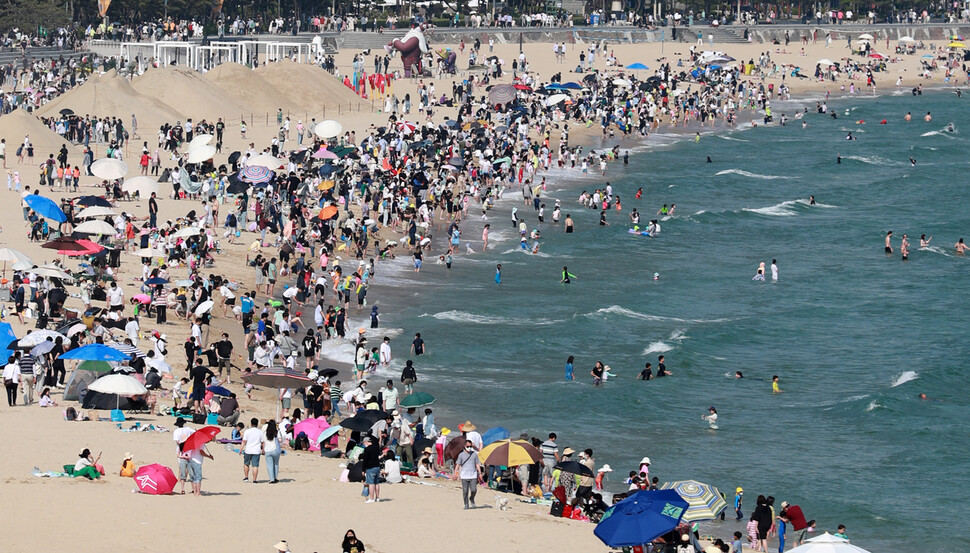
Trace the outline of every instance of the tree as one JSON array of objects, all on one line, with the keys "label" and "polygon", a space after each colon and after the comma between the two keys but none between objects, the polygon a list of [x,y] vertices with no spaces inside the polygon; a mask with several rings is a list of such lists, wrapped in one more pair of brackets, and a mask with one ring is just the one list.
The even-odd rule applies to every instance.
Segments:
[{"label": "tree", "polygon": [[5,0],[0,3],[0,29],[7,30],[18,28],[23,32],[36,33],[40,26],[50,29],[68,25],[71,21],[70,14],[61,6],[51,0]]}]

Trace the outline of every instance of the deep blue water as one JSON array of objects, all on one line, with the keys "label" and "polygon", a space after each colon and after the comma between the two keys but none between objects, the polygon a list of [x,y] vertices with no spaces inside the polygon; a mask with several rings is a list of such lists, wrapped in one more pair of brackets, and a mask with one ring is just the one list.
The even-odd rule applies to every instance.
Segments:
[{"label": "deep blue water", "polygon": [[[577,222],[572,236],[537,222],[515,191],[489,215],[496,243],[487,254],[460,255],[450,271],[426,257],[425,269],[416,276],[403,261],[378,267],[379,283],[394,286],[368,297],[382,305],[383,324],[394,336],[396,377],[414,332],[422,332],[431,353],[416,361],[420,388],[437,396],[445,427],[472,418],[481,428],[499,424],[538,436],[554,430],[563,446],[594,449],[597,465],[608,462],[615,469],[608,486],[620,491],[622,477],[646,454],[661,481],[692,478],[719,486],[730,497],[736,485],[745,487],[748,514],[758,493],[797,504],[826,531],[844,522],[854,543],[871,550],[914,547],[927,551],[958,551],[970,546],[966,530],[953,520],[968,482],[966,368],[970,344],[967,303],[969,259],[954,255],[954,242],[970,232],[967,149],[970,124],[964,102],[948,92],[831,101],[840,118],[810,114],[787,125],[715,134],[647,147],[632,156],[628,168],[614,162],[605,178],[558,172],[549,176],[549,212],[556,197]],[[608,179],[623,200],[623,211],[609,213],[610,227],[597,226],[598,212],[577,206],[578,190],[601,187]],[[662,233],[654,239],[627,234],[629,212],[636,207],[647,221],[663,203],[677,203],[677,215],[662,222]],[[519,252],[509,216],[512,204],[544,233],[540,257]],[[646,360],[655,363],[662,352],[673,377],[645,382],[633,379]],[[777,259],[781,277],[778,283],[751,281],[759,263]],[[595,389],[588,373],[597,359],[609,365],[618,377]],[[464,238],[480,253],[480,222],[468,222]],[[719,430],[710,430],[700,418],[712,404],[720,411]],[[575,355],[577,382],[563,382],[563,365],[568,355]],[[897,248],[904,232],[913,244],[908,262],[901,261]],[[894,230],[894,256],[883,254],[885,231]],[[567,287],[558,282],[563,264],[578,277]],[[770,378],[779,374],[784,394],[772,395]],[[919,234],[933,236],[932,249],[919,250]],[[712,527],[715,535],[728,537],[735,523]],[[503,285],[493,284],[495,263],[503,263]],[[331,348],[330,355],[347,357],[348,347]],[[920,391],[939,401],[920,401]],[[952,121],[956,132],[941,132]],[[746,379],[730,378],[739,369]],[[850,130],[859,140],[844,140]],[[921,120],[931,110],[933,122]]]}]

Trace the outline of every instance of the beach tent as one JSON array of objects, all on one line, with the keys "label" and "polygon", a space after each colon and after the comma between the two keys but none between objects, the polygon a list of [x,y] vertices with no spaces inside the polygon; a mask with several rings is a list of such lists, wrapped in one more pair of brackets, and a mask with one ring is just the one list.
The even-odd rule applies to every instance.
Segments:
[{"label": "beach tent", "polygon": [[103,361],[84,361],[74,370],[66,382],[63,397],[64,401],[75,401],[80,400],[82,393],[86,391],[88,386],[101,375],[109,373],[112,369],[108,363]]},{"label": "beach tent", "polygon": [[129,410],[143,406],[147,403],[144,400],[136,401],[128,397],[120,397],[115,394],[100,393],[89,389],[85,394],[82,404],[82,409],[109,410],[113,410],[117,409],[124,410]]}]

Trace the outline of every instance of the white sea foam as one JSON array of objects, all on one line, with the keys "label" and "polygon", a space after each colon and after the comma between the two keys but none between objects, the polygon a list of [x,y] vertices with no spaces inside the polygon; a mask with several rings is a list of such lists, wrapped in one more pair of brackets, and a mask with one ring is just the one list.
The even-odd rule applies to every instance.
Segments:
[{"label": "white sea foam", "polygon": [[457,310],[451,310],[431,314],[425,313],[418,317],[432,317],[436,319],[462,323],[486,325],[496,325],[500,324],[511,325],[548,325],[557,323],[558,321],[547,319],[514,318],[498,316],[484,315]]},{"label": "white sea foam", "polygon": [[904,371],[893,380],[891,387],[896,387],[919,378],[918,372],[913,371]]},{"label": "white sea foam", "polygon": [[948,257],[953,257],[953,255],[943,248],[938,246],[929,246],[924,248],[920,248],[920,251],[922,251],[934,253]]},{"label": "white sea foam", "polygon": [[873,411],[878,408],[884,407],[875,400],[872,400],[868,405],[866,408],[866,412],[870,412]]},{"label": "white sea foam", "polygon": [[727,169],[718,172],[714,175],[719,176],[733,174],[750,178],[766,180],[787,179],[796,178],[798,177],[794,177],[775,175],[764,175],[753,173],[739,169]]},{"label": "white sea foam", "polygon": [[847,155],[842,157],[843,161],[848,160],[857,161],[865,164],[885,166],[905,166],[903,162],[892,160],[878,156],[867,156]]},{"label": "white sea foam", "polygon": [[741,139],[730,136],[724,135],[717,135],[722,139],[730,141],[745,142],[750,142],[747,140]]},{"label": "white sea foam", "polygon": [[699,324],[708,323],[717,323],[728,322],[733,319],[726,318],[714,319],[687,319],[647,314],[631,310],[618,305],[612,305],[612,306],[598,309],[596,312],[583,314],[586,316],[593,316],[613,314],[642,320],[655,321],[661,322],[662,321],[684,323],[695,323]]},{"label": "white sea foam", "polygon": [[532,254],[531,245],[529,250],[524,250],[520,247],[516,248],[513,248],[503,251],[502,254],[505,255],[516,253],[520,253],[525,254],[531,256],[546,258],[552,257],[551,255],[540,251],[535,254]]}]

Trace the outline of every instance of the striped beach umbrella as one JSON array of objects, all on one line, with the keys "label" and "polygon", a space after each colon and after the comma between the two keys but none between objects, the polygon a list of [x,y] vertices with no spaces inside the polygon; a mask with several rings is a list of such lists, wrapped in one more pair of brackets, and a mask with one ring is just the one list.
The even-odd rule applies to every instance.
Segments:
[{"label": "striped beach umbrella", "polygon": [[521,440],[513,440],[507,439],[495,442],[482,449],[478,454],[482,464],[490,466],[508,466],[531,465],[541,460],[542,456],[540,452],[528,442]]},{"label": "striped beach umbrella", "polygon": [[716,487],[692,480],[664,483],[659,489],[671,489],[677,492],[688,504],[688,508],[682,517],[683,521],[690,522],[715,519],[727,505],[720,492]]},{"label": "striped beach umbrella", "polygon": [[254,184],[269,182],[275,175],[274,171],[262,166],[255,166],[251,165],[242,170],[239,174],[239,179],[246,182]]}]

